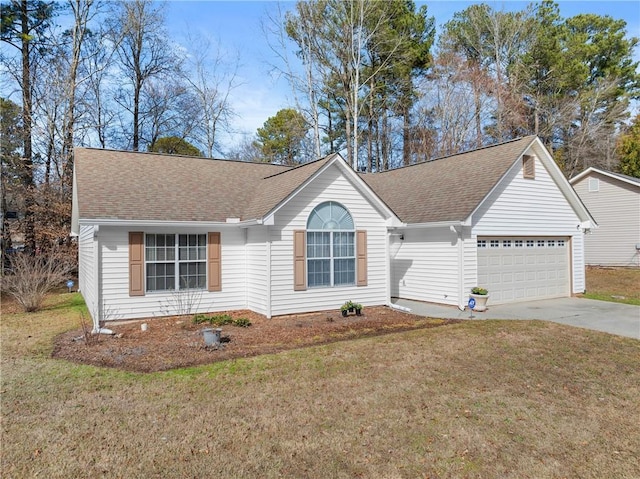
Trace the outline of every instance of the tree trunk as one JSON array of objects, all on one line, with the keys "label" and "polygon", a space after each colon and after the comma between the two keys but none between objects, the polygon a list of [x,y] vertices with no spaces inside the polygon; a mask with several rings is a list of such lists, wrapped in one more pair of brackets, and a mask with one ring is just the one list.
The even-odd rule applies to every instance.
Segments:
[{"label": "tree trunk", "polygon": [[29,254],[34,255],[36,250],[34,201],[33,194],[33,177],[32,140],[32,94],[30,52],[30,36],[28,16],[28,0],[21,0],[21,11],[22,17],[21,21],[22,35],[21,45],[22,67],[23,122],[23,142],[24,146],[22,164],[21,181],[24,187],[25,200],[25,218],[24,227],[25,251]]},{"label": "tree trunk", "polygon": [[411,144],[410,131],[411,129],[409,112],[405,105],[403,108],[404,109],[403,114],[403,165],[407,166],[411,164]]}]

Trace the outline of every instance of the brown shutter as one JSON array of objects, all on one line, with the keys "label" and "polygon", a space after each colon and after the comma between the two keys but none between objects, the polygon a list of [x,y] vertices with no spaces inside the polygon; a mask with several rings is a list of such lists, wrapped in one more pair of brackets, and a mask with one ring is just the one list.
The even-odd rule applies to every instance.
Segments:
[{"label": "brown shutter", "polygon": [[144,287],[144,233],[140,232],[129,232],[129,296],[144,296],[145,292]]},{"label": "brown shutter", "polygon": [[208,279],[208,291],[214,292],[215,291],[221,291],[221,251],[220,232],[210,232],[208,235],[207,251]]},{"label": "brown shutter", "polygon": [[306,290],[306,230],[296,230],[294,233],[294,244],[293,248],[294,252],[294,290],[297,291]]},{"label": "brown shutter", "polygon": [[367,273],[367,232],[364,230],[357,230],[356,235],[357,266],[356,268],[357,286],[367,286],[368,282]]}]

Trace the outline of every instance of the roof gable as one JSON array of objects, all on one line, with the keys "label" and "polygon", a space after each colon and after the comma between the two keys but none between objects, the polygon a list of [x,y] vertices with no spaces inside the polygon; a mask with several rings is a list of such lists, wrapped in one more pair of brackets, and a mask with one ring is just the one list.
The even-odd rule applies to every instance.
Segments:
[{"label": "roof gable", "polygon": [[579,174],[569,180],[572,185],[576,184],[586,178],[595,174],[599,174],[612,179],[623,182],[632,186],[640,188],[640,178],[637,178],[630,176],[618,173],[608,171],[593,167],[590,167],[585,170]]},{"label": "roof gable", "polygon": [[349,168],[338,154],[331,154],[324,158],[295,167],[202,158],[83,148],[77,148],[75,152],[74,225],[79,218],[96,220],[178,222],[225,222],[229,219],[244,221],[262,220],[292,198],[298,191],[330,165],[341,167],[342,174],[346,175],[389,217],[394,215],[370,188]]},{"label": "roof gable", "polygon": [[374,174],[366,174],[362,177],[403,222],[415,224],[455,221],[465,221],[500,181],[509,169],[535,140],[535,135],[418,164]]},{"label": "roof gable", "polygon": [[[400,226],[402,224],[395,214],[380,198],[362,178],[349,166],[339,154],[333,154],[328,156],[320,162],[314,162],[309,165],[318,164],[312,171],[305,171],[308,176],[303,175],[298,178],[297,185],[294,189],[287,190],[286,194],[280,193],[281,200],[270,209],[263,214],[266,217],[271,216],[292,199],[309,184],[331,167],[337,168],[344,177],[353,185],[354,189],[358,191],[388,220],[390,225]],[[291,180],[286,178],[294,175],[295,171],[291,170],[264,180],[275,180],[291,182]],[[280,184],[269,184],[267,190],[277,190]],[[302,165],[299,170],[302,171],[303,167],[307,165]],[[259,197],[256,202],[260,201]]]}]

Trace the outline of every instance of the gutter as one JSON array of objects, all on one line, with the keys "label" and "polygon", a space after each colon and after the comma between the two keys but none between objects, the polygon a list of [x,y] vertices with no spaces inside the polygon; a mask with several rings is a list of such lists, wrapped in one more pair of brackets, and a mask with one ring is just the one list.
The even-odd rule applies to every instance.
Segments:
[{"label": "gutter", "polygon": [[78,221],[80,225],[122,226],[125,227],[182,227],[221,228],[234,227],[232,228],[253,226],[263,224],[263,219],[258,219],[247,220],[241,221],[236,218],[227,218],[226,222],[196,221],[175,221],[153,220],[129,220],[102,218],[91,219],[85,218]]},{"label": "gutter", "polygon": [[469,220],[460,221],[459,219],[454,221],[445,221],[425,223],[404,223],[403,226],[395,227],[389,229],[414,229],[437,228],[455,228],[465,226],[470,226]]}]

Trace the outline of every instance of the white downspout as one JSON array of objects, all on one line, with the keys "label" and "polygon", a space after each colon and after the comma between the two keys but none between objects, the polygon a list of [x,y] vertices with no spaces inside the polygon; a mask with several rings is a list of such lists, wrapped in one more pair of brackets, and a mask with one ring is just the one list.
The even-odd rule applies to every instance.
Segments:
[{"label": "white downspout", "polygon": [[99,226],[94,224],[93,233],[94,260],[93,269],[95,273],[94,284],[94,296],[96,303],[94,307],[94,311],[92,312],[93,326],[93,332],[99,332],[100,328],[99,322],[102,315],[102,282],[101,251],[99,237]]},{"label": "white downspout", "polygon": [[272,293],[271,280],[271,264],[272,260],[271,255],[271,246],[270,227],[266,225],[266,254],[267,258],[266,265],[266,274],[267,276],[266,281],[267,285],[266,290],[266,315],[267,319],[271,319],[272,315],[272,304],[271,297]]},{"label": "white downspout", "polygon": [[392,280],[391,273],[391,260],[390,237],[390,233],[387,229],[387,233],[385,237],[386,262],[385,267],[386,271],[385,272],[386,282],[385,280],[386,290],[385,294],[386,296],[386,306],[392,306],[391,297],[391,287],[390,285]]},{"label": "white downspout", "polygon": [[457,235],[458,257],[458,306],[459,310],[464,311],[466,306],[464,300],[464,252],[463,231],[463,227],[462,225],[458,226],[451,226],[449,229]]}]

